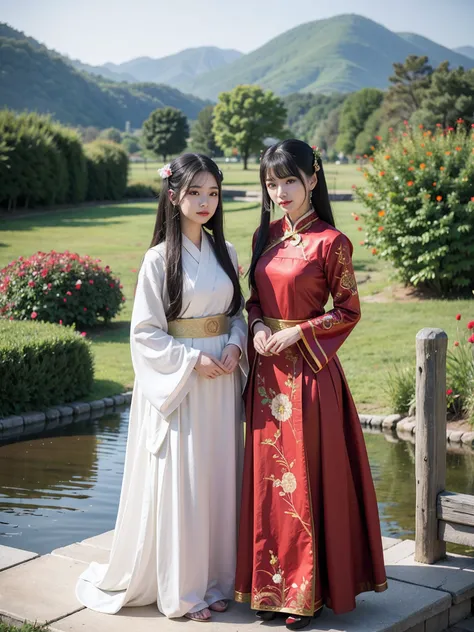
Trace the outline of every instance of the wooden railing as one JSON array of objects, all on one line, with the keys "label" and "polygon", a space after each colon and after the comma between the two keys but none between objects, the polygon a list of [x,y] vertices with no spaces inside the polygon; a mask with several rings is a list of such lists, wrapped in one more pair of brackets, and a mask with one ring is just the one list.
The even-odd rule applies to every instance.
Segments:
[{"label": "wooden railing", "polygon": [[447,334],[441,329],[423,329],[416,336],[416,449],[415,472],[416,487],[415,548],[415,561],[431,564],[446,556],[446,542],[474,546],[474,496],[446,491],[446,372]]}]

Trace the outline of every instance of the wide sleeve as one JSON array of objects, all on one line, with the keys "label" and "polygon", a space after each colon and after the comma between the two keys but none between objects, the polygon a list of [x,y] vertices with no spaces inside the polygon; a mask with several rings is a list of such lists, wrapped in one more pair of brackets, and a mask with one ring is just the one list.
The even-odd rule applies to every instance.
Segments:
[{"label": "wide sleeve", "polygon": [[346,236],[339,233],[330,243],[324,258],[324,272],[333,300],[333,309],[318,317],[307,321],[298,326],[301,334],[300,349],[313,370],[318,373],[335,355],[350,333],[360,319],[360,304],[352,262],[352,244]]},{"label": "wide sleeve", "polygon": [[[234,344],[239,348],[242,354],[244,354],[246,350],[247,340],[247,326],[243,317],[243,302],[240,309],[235,315],[230,318],[230,327],[229,338],[227,344]],[[238,266],[238,258],[234,247],[228,243],[227,245],[230,257],[238,276],[239,275]]]},{"label": "wide sleeve", "polygon": [[189,391],[196,374],[193,370],[200,354],[200,351],[179,342],[167,333],[167,323],[163,299],[164,293],[164,261],[160,254],[154,250],[148,250],[139,273],[131,324],[131,355],[137,382],[150,404],[164,417],[170,415],[179,405]]},{"label": "wide sleeve", "polygon": [[[252,336],[253,332],[253,326],[258,322],[263,322],[263,315],[257,290],[251,285],[251,291],[250,296],[246,303],[246,308],[248,315],[248,321],[249,335]],[[252,252],[254,250],[258,232],[258,228],[257,231],[254,233],[252,245]]]}]

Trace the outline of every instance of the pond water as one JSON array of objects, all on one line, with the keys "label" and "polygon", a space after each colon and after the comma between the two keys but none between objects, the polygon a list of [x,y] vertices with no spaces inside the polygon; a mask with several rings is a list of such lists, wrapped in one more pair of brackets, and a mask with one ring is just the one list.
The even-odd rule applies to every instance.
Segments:
[{"label": "pond water", "polygon": [[[113,529],[118,506],[128,426],[128,409],[123,412],[108,415],[94,421],[78,422],[26,437],[2,441],[0,434],[0,544],[29,550],[42,554],[57,548]],[[414,477],[414,445],[380,433],[364,433],[378,500],[383,535],[395,537],[414,537],[415,482]],[[474,458],[472,453],[461,450],[457,453],[447,452],[447,488],[452,491],[474,494]]]}]

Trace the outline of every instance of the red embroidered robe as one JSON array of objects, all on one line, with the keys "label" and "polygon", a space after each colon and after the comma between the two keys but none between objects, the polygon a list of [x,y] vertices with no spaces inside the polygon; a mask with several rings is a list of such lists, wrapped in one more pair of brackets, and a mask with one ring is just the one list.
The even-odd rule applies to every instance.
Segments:
[{"label": "red embroidered robe", "polygon": [[[364,441],[357,412],[336,353],[360,318],[360,306],[351,259],[352,245],[342,233],[318,218],[314,211],[302,217],[293,228],[286,217],[271,223],[269,245],[256,266],[256,286],[247,304],[250,330],[257,319],[267,317],[301,322],[302,340],[277,356],[265,357],[256,354],[249,335],[249,356],[253,366],[246,390],[247,430],[236,584],[236,600],[250,602],[253,609],[288,612],[308,616],[326,604],[338,614],[353,610],[357,593],[370,590],[381,591],[387,589],[377,504]],[[333,298],[334,309],[324,313],[330,292]],[[291,239],[282,240],[286,231],[300,231]]]}]

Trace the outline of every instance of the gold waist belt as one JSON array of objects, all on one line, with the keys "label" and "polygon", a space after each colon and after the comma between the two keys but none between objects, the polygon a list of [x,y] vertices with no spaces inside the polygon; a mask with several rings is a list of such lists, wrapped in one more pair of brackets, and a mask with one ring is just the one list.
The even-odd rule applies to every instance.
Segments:
[{"label": "gold waist belt", "polygon": [[272,333],[283,330],[283,329],[290,328],[303,323],[307,320],[285,320],[266,317],[263,317],[264,324],[266,325],[271,329]]},{"label": "gold waist belt", "polygon": [[202,318],[178,319],[168,322],[168,333],[172,336],[178,338],[204,338],[217,336],[229,333],[229,320],[226,314],[221,314]]}]

